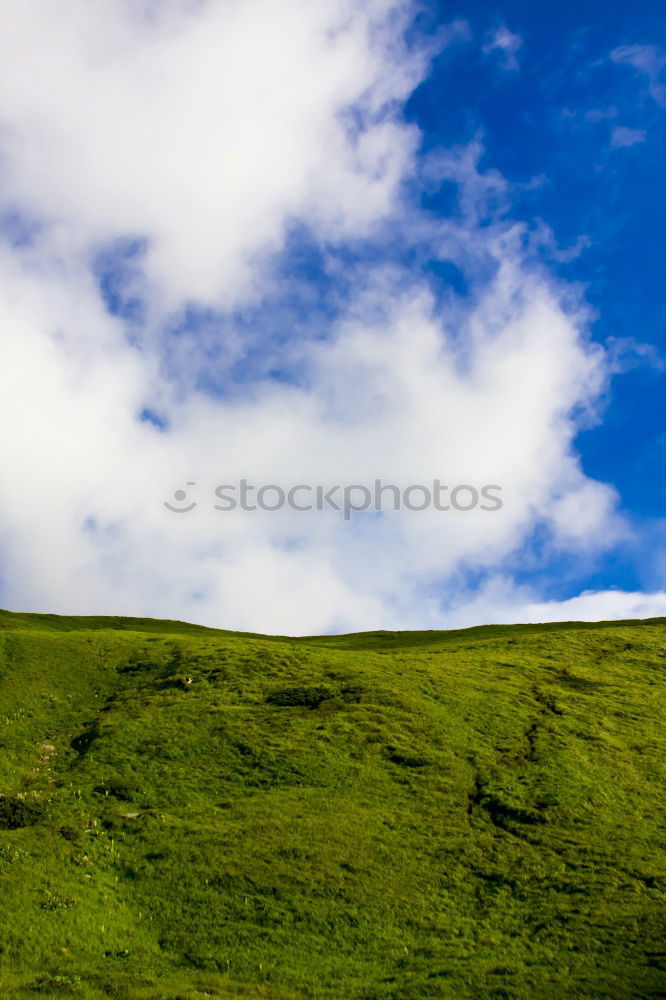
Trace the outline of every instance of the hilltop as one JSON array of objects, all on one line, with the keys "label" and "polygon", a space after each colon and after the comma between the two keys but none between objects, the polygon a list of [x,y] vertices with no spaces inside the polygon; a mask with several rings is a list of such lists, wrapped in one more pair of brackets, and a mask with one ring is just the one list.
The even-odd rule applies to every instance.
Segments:
[{"label": "hilltop", "polygon": [[114,618],[73,618],[0,612],[0,996],[192,1000],[196,997],[345,1000],[638,998],[666,995],[663,909],[665,880],[666,620],[485,627],[452,632],[384,632],[296,639],[225,632],[177,622]]}]

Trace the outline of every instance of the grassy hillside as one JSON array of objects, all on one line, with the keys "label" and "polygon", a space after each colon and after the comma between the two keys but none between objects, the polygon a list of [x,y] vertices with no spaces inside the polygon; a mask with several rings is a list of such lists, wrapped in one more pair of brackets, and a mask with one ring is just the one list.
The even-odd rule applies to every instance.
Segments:
[{"label": "grassy hillside", "polygon": [[666,621],[481,628],[455,632],[385,633],[306,639],[270,638],[139,619],[82,619],[0,613],[0,997],[239,998],[378,1000],[593,997],[618,999],[666,996],[664,922]]}]

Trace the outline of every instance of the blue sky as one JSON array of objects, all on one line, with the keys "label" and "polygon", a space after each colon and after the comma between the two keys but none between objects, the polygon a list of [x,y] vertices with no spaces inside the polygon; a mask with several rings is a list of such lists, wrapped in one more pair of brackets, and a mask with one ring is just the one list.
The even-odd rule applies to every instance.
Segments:
[{"label": "blue sky", "polygon": [[[528,188],[513,207],[513,214],[529,222],[542,218],[565,249],[583,240],[583,250],[570,261],[548,261],[566,281],[582,283],[587,300],[597,312],[590,333],[602,343],[631,338],[654,351],[624,347],[623,375],[612,382],[602,422],[578,435],[575,443],[587,474],[617,486],[624,508],[650,532],[650,521],[662,519],[666,503],[666,389],[663,362],[666,337],[663,237],[666,227],[666,200],[663,195],[663,165],[666,154],[665,94],[651,94],[648,75],[612,53],[624,46],[642,46],[665,78],[666,23],[659,4],[562,3],[557,5],[465,3],[429,5],[423,23],[431,28],[445,17],[461,17],[490,38],[501,24],[521,40],[516,52],[518,67],[498,74],[496,65],[504,60],[499,49],[494,64],[467,38],[442,53],[407,105],[407,116],[424,131],[424,149],[468,141],[481,127],[485,149],[483,165]],[[587,582],[596,586],[633,586],[658,582],[641,554],[624,553],[622,557],[610,556]],[[616,129],[632,129],[627,145],[613,145]],[[456,93],[454,115],[447,96]],[[568,580],[560,590],[571,590]]]},{"label": "blue sky", "polygon": [[[0,18],[0,246],[2,410],[0,512],[0,604],[17,609],[178,617],[222,626],[294,633],[380,627],[446,627],[483,622],[666,615],[665,352],[663,166],[666,123],[666,23],[656,4],[431,3],[286,0],[279,13],[265,0],[225,5],[174,0],[163,3],[63,0],[57,11],[9,0]],[[287,511],[219,516],[211,502],[216,484],[248,477],[259,483],[420,483],[440,476],[451,482],[502,483],[505,503],[498,515],[359,513],[348,524],[331,512],[308,517]],[[197,509],[181,519],[165,511],[163,502],[189,483]]]}]

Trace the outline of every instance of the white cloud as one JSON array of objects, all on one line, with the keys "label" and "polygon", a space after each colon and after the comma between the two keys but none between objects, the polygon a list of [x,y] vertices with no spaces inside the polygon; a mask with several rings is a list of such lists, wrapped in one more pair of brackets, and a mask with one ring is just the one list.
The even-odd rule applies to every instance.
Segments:
[{"label": "white cloud", "polygon": [[[296,632],[447,620],[423,594],[467,565],[490,571],[518,546],[536,522],[548,523],[558,546],[605,545],[616,531],[611,490],[586,480],[571,452],[571,407],[595,400],[605,376],[603,356],[582,344],[575,319],[566,315],[548,285],[506,260],[470,319],[464,351],[447,333],[426,292],[395,295],[381,278],[328,343],[312,347],[306,387],[263,386],[247,400],[230,402],[200,397],[167,405],[173,431],[164,435],[133,418],[158,380],[146,358],[112,337],[114,326],[90,290],[77,285],[78,326],[96,329],[95,349],[51,337],[47,317],[58,308],[59,290],[40,279],[41,301],[30,293],[32,277],[17,285],[22,309],[5,306],[1,389],[4,467],[14,470],[1,491],[14,604],[18,606],[164,615],[240,627]],[[444,482],[499,483],[505,488],[502,512],[392,514],[345,524],[338,514],[221,513],[211,510],[214,485],[246,476],[259,483],[371,482],[376,476],[405,486],[441,477]],[[199,508],[182,519],[161,509],[161,501],[192,477]]]},{"label": "white cloud", "polygon": [[647,136],[646,130],[627,127],[625,126],[617,126],[613,128],[611,136],[611,148],[630,148],[645,141]]},{"label": "white cloud", "polygon": [[618,114],[618,109],[614,106],[606,108],[592,108],[585,112],[584,117],[585,121],[595,123],[606,121],[612,119],[617,118]]},{"label": "white cloud", "polygon": [[521,37],[517,34],[511,32],[506,26],[502,25],[495,30],[487,43],[483,47],[484,53],[500,53],[502,65],[505,70],[515,70],[519,69],[519,62],[517,57],[517,53],[522,46],[523,42]]},{"label": "white cloud", "polygon": [[[402,202],[401,181],[413,177],[417,133],[400,118],[399,107],[424,73],[424,57],[408,55],[400,40],[407,4],[249,0],[219,4],[65,0],[57,6],[7,0],[0,19],[0,143],[5,211],[17,210],[41,226],[33,240],[0,251],[0,547],[4,553],[3,599],[13,607],[74,613],[119,613],[181,618],[220,626],[295,633],[340,629],[447,625],[465,572],[494,574],[540,527],[554,551],[601,551],[624,533],[613,490],[584,476],[572,444],[582,420],[593,421],[611,368],[603,352],[586,340],[587,312],[578,298],[536,266],[526,228],[507,222],[512,193],[502,176],[479,172],[480,140],[430,161],[430,184],[454,180],[460,192],[460,217],[436,225]],[[329,240],[367,240],[385,226],[462,267],[473,291],[467,300],[437,305],[424,281],[403,266],[348,264],[350,290],[325,338],[268,338],[260,317],[255,331],[236,321],[234,309],[281,294],[269,262],[294,219],[302,222],[323,249]],[[500,483],[505,490],[503,511],[360,515],[347,525],[338,514],[220,513],[209,503],[215,485],[243,477],[262,483],[397,482]],[[97,250],[129,236],[146,238],[150,250],[135,279],[149,314],[136,342],[106,309],[90,266]],[[293,382],[255,376],[225,397],[197,390],[197,376],[240,360],[259,344],[268,362],[289,367]],[[225,314],[204,332],[178,336],[165,331],[164,321],[193,300]],[[191,479],[199,506],[191,515],[170,515],[161,502]],[[170,423],[166,433],[136,418],[145,406],[157,406]],[[494,615],[491,605],[463,589],[471,614]],[[499,48],[512,56],[517,44],[504,36]],[[165,358],[176,359],[176,372],[165,373]]]},{"label": "white cloud", "polygon": [[[287,219],[304,215],[332,235],[361,235],[392,208],[397,184],[411,157],[418,134],[391,114],[392,105],[408,94],[423,73],[422,60],[409,57],[386,29],[387,14],[400,15],[400,6],[380,1],[359,6],[348,0],[293,0],[280,6],[270,0],[168,5],[152,20],[138,18],[150,5],[101,0],[66,0],[56,5],[10,0],[3,5],[0,39],[0,113],[4,149],[3,198],[38,215],[52,225],[55,251],[72,254],[128,233],[150,238],[147,270],[162,303],[191,298],[232,303],[250,292],[254,254],[280,245]],[[342,112],[353,103],[363,124],[355,133]]]},{"label": "white cloud", "polygon": [[666,65],[666,56],[658,47],[648,44],[632,44],[617,47],[611,52],[610,57],[615,63],[628,65],[647,78],[648,92],[658,104],[666,104],[666,85],[662,82],[661,77]]},{"label": "white cloud", "polygon": [[579,621],[592,622],[627,620],[666,617],[666,592],[645,593],[616,590],[588,591],[565,601],[539,601],[527,587],[516,587],[511,581],[498,577],[489,582],[474,599],[457,608],[452,608],[448,619],[450,627],[463,628],[483,622],[490,624],[507,624]]}]

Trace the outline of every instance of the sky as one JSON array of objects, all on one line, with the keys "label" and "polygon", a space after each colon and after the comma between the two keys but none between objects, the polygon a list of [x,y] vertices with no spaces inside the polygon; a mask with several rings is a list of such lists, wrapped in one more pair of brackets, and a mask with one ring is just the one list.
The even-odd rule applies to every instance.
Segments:
[{"label": "sky", "polygon": [[[663,162],[666,154],[666,21],[655,3],[413,2],[402,0],[87,0],[5,0],[0,11],[0,606],[11,610],[172,618],[226,628],[295,635],[375,629],[454,628],[490,622],[617,619],[666,615],[666,406]],[[240,485],[350,491],[350,509],[242,509],[222,500]],[[462,502],[395,510],[392,489],[419,497],[437,481]],[[377,480],[389,488],[380,509],[360,509]],[[473,503],[491,485],[502,504]]]}]

